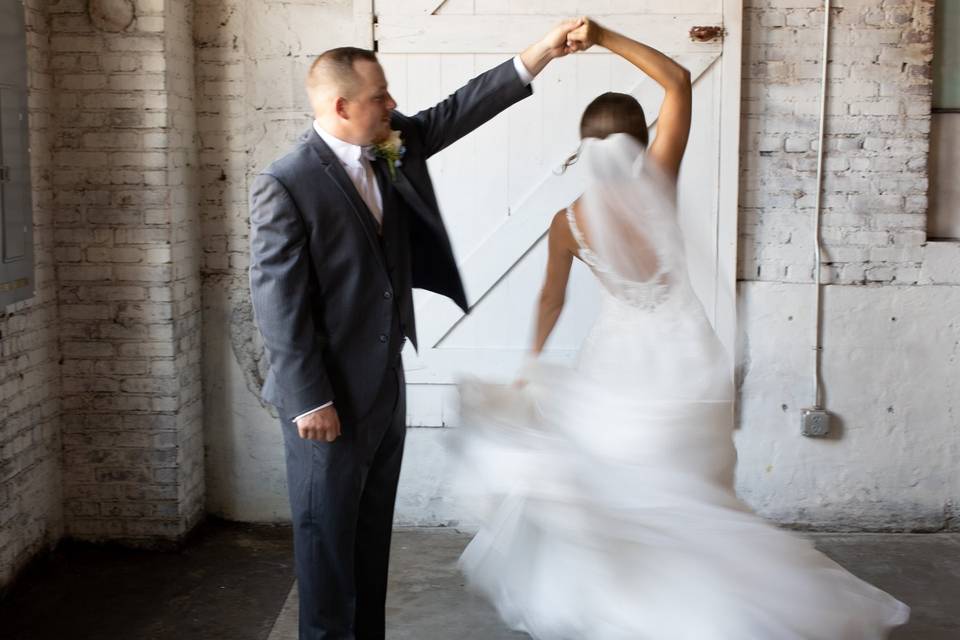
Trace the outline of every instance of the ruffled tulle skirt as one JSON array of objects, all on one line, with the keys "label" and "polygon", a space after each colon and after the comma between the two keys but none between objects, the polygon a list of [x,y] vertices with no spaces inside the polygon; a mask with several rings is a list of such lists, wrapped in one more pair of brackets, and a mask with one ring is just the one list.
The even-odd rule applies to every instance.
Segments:
[{"label": "ruffled tulle skirt", "polygon": [[470,379],[461,382],[462,424],[456,444],[461,463],[460,486],[465,501],[476,506],[481,528],[459,560],[469,585],[489,598],[507,624],[540,640],[791,640],[857,640],[885,638],[891,628],[906,621],[910,609],[896,599],[850,574],[803,539],[764,522],[736,498],[732,483],[736,457],[732,439],[732,402],[722,394],[696,393],[700,399],[639,392],[588,377],[584,372],[537,363],[526,372],[526,386],[501,386]]}]

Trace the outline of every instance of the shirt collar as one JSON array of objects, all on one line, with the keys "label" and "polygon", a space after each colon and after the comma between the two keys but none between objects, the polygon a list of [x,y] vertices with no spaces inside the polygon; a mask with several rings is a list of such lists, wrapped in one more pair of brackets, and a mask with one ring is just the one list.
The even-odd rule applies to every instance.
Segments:
[{"label": "shirt collar", "polygon": [[363,150],[361,146],[344,141],[324,130],[315,119],[312,126],[318,135],[328,146],[338,158],[342,164],[354,166],[359,165]]}]

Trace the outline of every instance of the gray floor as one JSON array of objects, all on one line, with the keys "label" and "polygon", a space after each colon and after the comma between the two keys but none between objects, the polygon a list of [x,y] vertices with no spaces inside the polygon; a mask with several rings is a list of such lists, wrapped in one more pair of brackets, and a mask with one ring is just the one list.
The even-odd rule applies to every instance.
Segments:
[{"label": "gray floor", "polygon": [[269,635],[293,582],[292,535],[289,527],[229,523],[210,518],[194,532],[184,546],[174,551],[126,549],[118,546],[63,542],[54,552],[35,559],[14,584],[0,593],[0,640],[265,640]]},{"label": "gray floor", "polygon": [[[891,593],[912,607],[911,622],[891,636],[897,640],[960,640],[960,534],[808,534],[820,549],[858,576]],[[395,534],[388,611],[388,640],[506,640],[528,637],[505,629],[487,604],[465,590],[454,563],[470,537],[453,529],[401,529]],[[268,640],[296,640],[297,594],[293,589],[272,630]]]},{"label": "gray floor", "polygon": [[[109,546],[66,544],[49,557],[41,558],[5,593],[0,592],[0,639],[5,640],[295,640],[297,601],[291,590],[293,580],[291,528],[227,523],[211,519],[178,551],[138,551]],[[395,533],[388,610],[388,640],[515,640],[527,637],[504,629],[487,603],[467,592],[454,564],[470,536],[452,529],[400,529]],[[894,633],[893,640],[960,640],[960,533],[952,534],[819,534],[810,536],[822,550],[857,575],[900,598],[914,609],[910,624]]]}]

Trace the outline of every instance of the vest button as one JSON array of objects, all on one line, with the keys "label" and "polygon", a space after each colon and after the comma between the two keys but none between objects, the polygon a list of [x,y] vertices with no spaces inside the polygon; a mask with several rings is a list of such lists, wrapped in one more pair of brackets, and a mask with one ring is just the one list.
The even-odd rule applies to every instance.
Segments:
[{"label": "vest button", "polygon": [[384,299],[391,299],[392,297],[392,293],[389,291],[384,291],[383,296]]},{"label": "vest button", "polygon": [[388,340],[388,336],[384,334],[381,334],[379,337],[379,341],[382,343],[386,343]]}]

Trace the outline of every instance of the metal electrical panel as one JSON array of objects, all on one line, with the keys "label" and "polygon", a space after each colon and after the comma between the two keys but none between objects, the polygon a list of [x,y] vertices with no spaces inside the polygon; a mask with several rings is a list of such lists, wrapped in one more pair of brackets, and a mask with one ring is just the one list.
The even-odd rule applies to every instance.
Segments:
[{"label": "metal electrical panel", "polygon": [[33,225],[28,137],[27,94],[27,71],[24,8],[21,0],[0,0],[0,311],[7,305],[32,297],[35,291],[32,231]]}]

